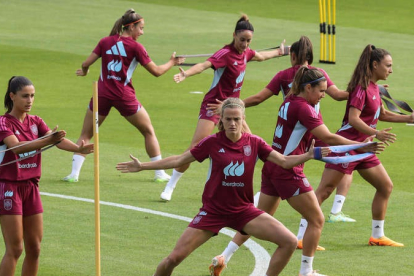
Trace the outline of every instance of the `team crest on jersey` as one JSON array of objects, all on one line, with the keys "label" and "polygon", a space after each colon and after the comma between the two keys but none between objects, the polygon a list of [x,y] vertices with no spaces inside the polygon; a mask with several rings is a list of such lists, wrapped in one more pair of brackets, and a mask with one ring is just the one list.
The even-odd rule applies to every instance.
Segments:
[{"label": "team crest on jersey", "polygon": [[197,216],[193,219],[192,224],[198,224],[202,218],[202,216]]},{"label": "team crest on jersey", "polygon": [[36,136],[38,135],[38,130],[37,125],[31,125],[30,128],[33,134]]},{"label": "team crest on jersey", "polygon": [[250,156],[251,154],[251,147],[250,145],[246,145],[244,146],[243,147],[245,156]]},{"label": "team crest on jersey", "polygon": [[214,114],[215,113],[211,110],[207,110],[206,115],[208,117],[212,117]]},{"label": "team crest on jersey", "polygon": [[12,209],[12,200],[10,199],[4,199],[4,209],[8,211]]},{"label": "team crest on jersey", "polygon": [[[345,163],[343,163],[341,164],[344,169],[348,168],[349,164],[349,162]],[[348,156],[351,154],[347,153],[344,155]]]}]

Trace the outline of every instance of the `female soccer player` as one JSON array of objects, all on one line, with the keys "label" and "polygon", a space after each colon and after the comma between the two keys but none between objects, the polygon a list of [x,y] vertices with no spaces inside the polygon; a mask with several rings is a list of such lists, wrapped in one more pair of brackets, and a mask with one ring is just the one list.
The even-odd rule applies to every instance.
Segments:
[{"label": "female soccer player", "polygon": [[[4,116],[0,116],[0,210],[0,221],[5,247],[5,252],[0,267],[0,275],[14,275],[17,262],[24,248],[25,254],[22,270],[22,275],[37,275],[39,262],[40,248],[43,232],[43,210],[38,185],[41,174],[41,155],[37,150],[43,147],[56,144],[58,148],[68,151],[86,154],[93,152],[93,144],[85,145],[83,140],[79,146],[69,140],[65,139],[66,132],[62,130],[51,134],[52,132],[40,117],[28,114],[34,102],[35,88],[30,80],[21,76],[10,78],[4,102],[7,111]],[[42,140],[37,138],[44,137]]]},{"label": "female soccer player", "polygon": [[[284,155],[293,156],[304,153],[313,136],[329,145],[343,145],[360,143],[346,139],[341,136],[330,133],[327,127],[323,123],[321,114],[315,107],[325,95],[327,88],[327,80],[324,74],[317,69],[303,66],[298,69],[294,78],[291,89],[280,108],[272,145],[273,149]],[[308,229],[303,239],[303,253],[299,275],[315,276],[320,275],[313,270],[313,257],[316,250],[324,222],[324,217],[320,208],[314,192],[303,171],[303,163],[290,170],[269,162],[265,162],[262,171],[262,181],[260,198],[258,208],[265,211],[273,216],[279,204],[280,199],[284,199],[308,221]],[[216,256],[210,266],[211,275],[219,276],[232,254],[250,237],[237,233],[222,255]],[[369,150],[377,151],[377,145],[371,145]]]},{"label": "female soccer player", "polygon": [[[218,51],[204,62],[197,64],[185,71],[180,67],[180,73],[174,76],[174,80],[178,83],[183,81],[189,77],[200,73],[209,68],[214,68],[214,77],[213,82],[201,105],[197,126],[190,145],[190,149],[196,145],[201,140],[211,134],[215,126],[219,120],[219,115],[215,114],[211,111],[207,110],[208,103],[215,103],[216,99],[223,100],[229,97],[239,97],[242,87],[247,63],[251,61],[262,61],[289,53],[287,48],[286,50],[283,42],[280,48],[270,51],[257,52],[248,48],[253,38],[254,29],[247,16],[243,15],[237,22],[233,35],[233,41]],[[186,164],[178,168],[175,168],[171,177],[164,190],[161,194],[161,199],[168,201],[171,200],[172,193],[183,173],[188,169],[189,165]]]},{"label": "female soccer player", "polygon": [[[160,147],[148,114],[142,104],[137,100],[131,78],[134,71],[140,63],[148,72],[157,77],[162,75],[175,65],[182,63],[186,59],[182,58],[175,58],[175,53],[173,53],[169,61],[162,65],[156,65],[149,56],[143,45],[136,41],[140,36],[144,34],[144,19],[132,9],[129,9],[121,18],[116,21],[109,37],[102,38],[90,55],[82,64],[82,68],[77,70],[76,74],[79,76],[85,76],[89,73],[89,68],[94,62],[100,58],[102,59],[101,73],[98,83],[98,90],[99,98],[98,102],[99,114],[99,125],[103,122],[109,113],[111,108],[115,107],[126,120],[138,129],[145,139],[145,145],[146,151],[152,161],[161,159]],[[84,120],[82,131],[77,143],[80,144],[81,140],[88,141],[93,137],[93,102],[91,98]],[[69,182],[77,182],[85,157],[83,154],[74,154],[72,164],[72,172],[62,180]],[[171,177],[162,170],[156,171],[154,180],[158,182],[168,181]]]},{"label": "female soccer player", "polygon": [[[414,123],[414,112],[410,115],[402,115],[391,112],[384,108],[380,97],[378,85],[376,83],[380,80],[386,80],[392,72],[392,58],[389,52],[371,45],[367,45],[363,51],[358,62],[347,88],[350,95],[341,128],[338,130],[337,134],[346,138],[358,141],[363,141],[368,137],[374,135],[378,140],[382,141],[388,145],[396,140],[396,135],[390,132],[391,127],[380,130],[376,129],[378,121],[393,122],[399,122]],[[351,174],[355,170],[368,182],[377,190],[372,203],[372,232],[368,245],[391,246],[403,247],[404,245],[387,238],[384,233],[384,221],[389,198],[393,187],[392,181],[380,161],[375,155],[371,157],[357,162],[351,162],[345,166],[328,164],[325,167],[320,184],[316,191],[316,195],[320,204],[327,199],[333,190],[343,178]]]},{"label": "female soccer player", "polygon": [[[219,126],[219,132],[204,139],[195,147],[178,156],[172,156],[155,162],[143,163],[131,155],[132,161],[118,164],[116,168],[122,172],[138,172],[142,170],[150,170],[176,167],[195,161],[201,162],[206,159],[210,158],[210,168],[202,199],[203,206],[179,239],[172,253],[158,265],[155,276],[164,276],[171,275],[174,268],[196,249],[213,236],[218,234],[221,228],[230,227],[243,233],[252,235],[260,239],[270,241],[279,245],[272,257],[266,275],[268,276],[279,275],[289,260],[296,247],[297,239],[287,228],[273,217],[258,209],[253,204],[253,176],[255,164],[258,158],[277,164],[287,169],[295,166],[313,158],[314,153],[313,142],[308,152],[299,155],[285,156],[273,150],[258,136],[243,132],[243,123],[245,119],[243,102],[237,98],[229,98],[224,101]],[[329,148],[322,148],[322,156],[329,152]]]}]

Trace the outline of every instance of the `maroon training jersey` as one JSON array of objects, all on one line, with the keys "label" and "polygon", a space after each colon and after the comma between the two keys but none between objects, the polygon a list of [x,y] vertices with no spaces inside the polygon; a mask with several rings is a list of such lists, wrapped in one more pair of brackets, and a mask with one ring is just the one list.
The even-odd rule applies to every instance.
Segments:
[{"label": "maroon training jersey", "polygon": [[[272,91],[274,95],[278,95],[281,90],[284,99],[286,95],[287,95],[291,88],[291,85],[293,81],[294,77],[296,73],[302,66],[300,65],[296,65],[294,66],[289,68],[278,72],[272,79],[266,87],[267,88]],[[327,81],[327,86],[328,88],[334,84],[331,80],[326,72],[322,69],[318,68],[308,65],[307,67],[310,69],[317,69],[322,72],[325,77]]]},{"label": "maroon training jersey", "polygon": [[205,138],[195,147],[190,151],[196,160],[201,162],[207,158],[210,158],[210,165],[206,182],[202,198],[203,208],[212,213],[219,214],[230,215],[241,211],[249,205],[253,203],[253,179],[254,167],[258,159],[265,161],[269,155],[272,149],[263,139],[257,136],[245,133],[242,135],[241,139],[234,143],[226,137],[224,130]]},{"label": "maroon training jersey", "polygon": [[366,90],[364,90],[358,85],[355,90],[350,93],[349,98],[347,102],[346,111],[343,119],[342,126],[338,131],[337,134],[342,136],[348,139],[361,142],[365,140],[369,135],[360,132],[354,128],[349,124],[349,110],[351,106],[358,109],[361,111],[360,118],[363,122],[372,128],[376,129],[381,108],[382,104],[378,87],[375,83],[371,82],[370,83]]},{"label": "maroon training jersey", "polygon": [[[304,98],[294,95],[290,95],[285,100],[279,109],[278,118],[272,145],[273,149],[284,155],[299,155],[305,153],[312,137],[311,130],[323,124],[322,118],[321,114],[316,111],[314,106],[308,103]],[[304,164],[301,164],[291,169],[284,169],[278,165],[274,165],[275,169],[279,171],[280,179],[296,179],[305,177],[303,170]]]},{"label": "maroon training jersey", "polygon": [[[22,124],[16,117],[6,114],[0,117],[0,147],[1,151],[5,150],[6,146],[3,141],[7,137],[11,135],[15,135],[19,141],[30,141],[43,136],[50,130],[42,119],[37,116],[27,114]],[[34,156],[5,166],[0,166],[0,180],[17,181],[32,179],[36,179],[36,184],[41,177],[41,153]],[[17,154],[19,155],[14,154],[10,149],[9,151],[0,153],[0,164],[4,164],[11,161],[15,160],[28,155],[32,152]]]},{"label": "maroon training jersey", "polygon": [[247,62],[248,62],[255,56],[256,52],[248,48],[240,54],[232,45],[227,45],[208,58],[208,59],[212,64],[214,71],[214,75],[213,82],[208,92],[203,99],[202,106],[208,103],[216,103],[216,99],[223,101],[224,100],[230,97],[239,98],[240,93],[244,79]]},{"label": "maroon training jersey", "polygon": [[98,84],[99,95],[109,99],[130,98],[135,98],[135,93],[131,78],[134,71],[139,64],[144,65],[148,64],[151,60],[143,45],[137,42],[130,37],[124,37],[117,35],[102,38],[96,47],[93,52],[102,58],[101,72]]}]

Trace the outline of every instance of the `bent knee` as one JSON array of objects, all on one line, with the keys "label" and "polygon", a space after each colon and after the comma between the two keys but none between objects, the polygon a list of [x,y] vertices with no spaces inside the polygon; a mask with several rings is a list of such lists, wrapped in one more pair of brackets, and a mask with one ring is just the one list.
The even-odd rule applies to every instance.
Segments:
[{"label": "bent knee", "polygon": [[12,258],[16,260],[22,255],[23,251],[23,247],[21,246],[14,246],[16,247],[8,248],[6,250],[5,255],[7,255]]},{"label": "bent knee", "polygon": [[174,254],[175,255],[169,255],[165,260],[166,262],[169,267],[175,267],[179,265],[184,259],[186,257],[178,255]]}]

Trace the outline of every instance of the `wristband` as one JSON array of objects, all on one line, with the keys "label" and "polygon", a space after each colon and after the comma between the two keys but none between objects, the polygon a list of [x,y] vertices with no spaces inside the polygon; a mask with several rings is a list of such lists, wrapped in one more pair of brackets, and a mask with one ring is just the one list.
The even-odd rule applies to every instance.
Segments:
[{"label": "wristband", "polygon": [[289,55],[289,52],[290,46],[284,46],[284,52],[283,56]]},{"label": "wristband", "polygon": [[323,148],[319,147],[314,147],[314,159],[317,160],[321,160],[322,158],[322,154],[321,149]]}]

